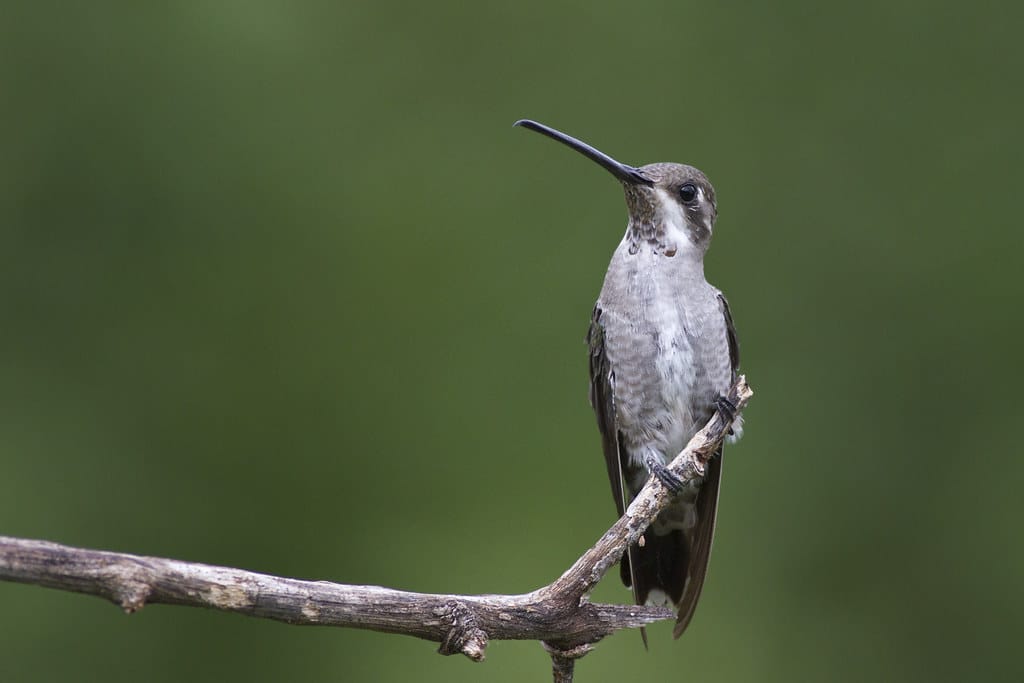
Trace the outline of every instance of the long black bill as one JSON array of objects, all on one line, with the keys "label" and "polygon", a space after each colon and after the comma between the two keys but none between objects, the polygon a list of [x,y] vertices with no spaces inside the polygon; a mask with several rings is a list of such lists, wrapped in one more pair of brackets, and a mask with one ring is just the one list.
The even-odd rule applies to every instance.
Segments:
[{"label": "long black bill", "polygon": [[637,168],[623,164],[591,146],[579,140],[554,129],[532,120],[524,119],[515,122],[513,126],[521,126],[540,133],[564,144],[596,162],[611,173],[622,182],[637,185],[653,185],[653,181],[647,177]]}]

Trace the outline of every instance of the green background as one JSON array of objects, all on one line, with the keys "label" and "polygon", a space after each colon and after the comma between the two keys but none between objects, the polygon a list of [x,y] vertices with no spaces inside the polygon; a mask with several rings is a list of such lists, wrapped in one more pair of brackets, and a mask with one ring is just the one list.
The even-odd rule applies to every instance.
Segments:
[{"label": "green background", "polygon": [[[1019,640],[1024,626],[1020,422],[1022,59],[1020,10],[980,3],[815,3],[547,2],[512,3],[184,2],[160,9],[146,3],[3,3],[0,43],[0,533],[314,578],[436,592],[521,592],[551,581],[613,521],[613,510],[586,392],[585,329],[606,265],[626,223],[621,191],[606,173],[551,141],[510,125],[519,117],[535,118],[585,139],[628,163],[679,160],[705,169],[718,191],[720,215],[706,273],[730,297],[754,396],[745,439],[728,454],[714,558],[697,618],[681,642],[671,642],[669,624],[654,626],[646,655],[635,632],[613,635],[578,665],[579,681],[1022,680]],[[96,598],[0,583],[0,678],[5,681],[548,680],[550,663],[537,643],[492,642],[486,664],[437,656],[430,642],[351,630],[296,627],[195,609],[155,606],[129,617]],[[629,600],[613,574],[596,591],[598,600]]]}]

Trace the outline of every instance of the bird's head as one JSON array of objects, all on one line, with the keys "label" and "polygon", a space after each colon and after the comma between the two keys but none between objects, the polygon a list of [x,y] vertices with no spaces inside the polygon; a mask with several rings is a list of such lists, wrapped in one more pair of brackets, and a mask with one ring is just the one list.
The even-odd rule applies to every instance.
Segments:
[{"label": "bird's head", "polygon": [[582,154],[607,170],[623,184],[630,218],[628,232],[636,241],[634,252],[645,242],[651,244],[658,252],[670,257],[684,252],[702,256],[709,245],[717,214],[714,188],[703,173],[694,167],[675,163],[657,163],[636,167],[624,164],[580,140],[537,122],[524,119],[514,124],[538,132],[564,144]]}]

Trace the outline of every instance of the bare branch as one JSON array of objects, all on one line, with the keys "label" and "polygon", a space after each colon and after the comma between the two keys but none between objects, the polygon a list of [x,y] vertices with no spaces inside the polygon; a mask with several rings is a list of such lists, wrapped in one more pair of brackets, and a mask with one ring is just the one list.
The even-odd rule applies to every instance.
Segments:
[{"label": "bare branch", "polygon": [[[591,644],[622,628],[634,628],[676,616],[670,609],[630,605],[593,604],[587,599],[594,586],[636,541],[672,497],[658,479],[653,476],[621,518],[555,582],[530,593],[518,595],[449,595],[416,593],[377,587],[291,579],[236,569],[174,560],[70,547],[49,542],[0,536],[0,579],[94,595],[108,599],[130,613],[148,604],[172,604],[211,608],[300,625],[339,626],[410,635],[439,643],[441,654],[461,653],[475,661],[482,661],[489,639],[540,640],[551,653],[556,681],[572,681],[573,661],[587,652]],[[703,475],[705,465],[731,427],[717,412],[668,468],[686,482]],[[739,415],[753,393],[742,376],[728,394]]]},{"label": "bare branch", "polygon": [[551,646],[547,643],[542,643],[552,659],[553,679],[555,683],[573,683],[575,661],[591,651],[594,645],[587,643],[583,644],[568,650],[560,650]]}]

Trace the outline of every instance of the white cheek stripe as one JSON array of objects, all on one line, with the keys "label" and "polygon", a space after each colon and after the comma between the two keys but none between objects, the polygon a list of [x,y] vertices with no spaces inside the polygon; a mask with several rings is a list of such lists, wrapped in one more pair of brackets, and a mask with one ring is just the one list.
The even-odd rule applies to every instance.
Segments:
[{"label": "white cheek stripe", "polygon": [[[691,239],[689,232],[686,227],[686,220],[682,208],[676,199],[663,189],[656,187],[655,192],[661,211],[661,217],[664,223],[666,245],[675,247],[679,256],[686,255],[699,259],[703,257],[703,252]],[[700,201],[703,201],[703,192],[698,188]]]},{"label": "white cheek stripe", "polygon": [[655,194],[659,201],[662,216],[665,222],[665,234],[669,241],[677,244],[690,243],[685,230],[685,219],[681,208],[677,201],[661,188],[656,188]]}]

